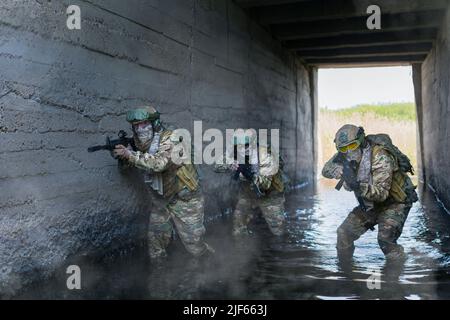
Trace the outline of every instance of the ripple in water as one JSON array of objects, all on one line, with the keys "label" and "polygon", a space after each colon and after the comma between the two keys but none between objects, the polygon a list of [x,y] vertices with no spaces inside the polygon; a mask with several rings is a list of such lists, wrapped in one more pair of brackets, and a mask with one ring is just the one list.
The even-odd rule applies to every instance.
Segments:
[{"label": "ripple in water", "polygon": [[[399,241],[404,247],[408,257],[404,264],[393,265],[386,262],[377,242],[376,230],[367,232],[357,241],[353,266],[340,268],[336,255],[336,229],[356,203],[354,196],[349,192],[334,190],[334,183],[320,181],[315,188],[297,189],[287,197],[286,206],[288,221],[287,234],[282,238],[273,237],[260,217],[251,223],[252,236],[234,241],[231,236],[230,216],[225,216],[208,228],[207,241],[216,248],[216,254],[211,260],[196,264],[177,241],[170,249],[170,258],[158,268],[150,268],[144,248],[123,259],[119,259],[110,265],[99,264],[88,266],[96,275],[81,292],[68,292],[59,284],[51,283],[26,293],[23,297],[110,298],[204,299],[336,299],[343,300],[366,299],[450,299],[450,217],[439,205],[430,191],[421,191],[420,200],[412,208]],[[373,275],[380,275],[380,289],[368,289],[367,279]]]}]

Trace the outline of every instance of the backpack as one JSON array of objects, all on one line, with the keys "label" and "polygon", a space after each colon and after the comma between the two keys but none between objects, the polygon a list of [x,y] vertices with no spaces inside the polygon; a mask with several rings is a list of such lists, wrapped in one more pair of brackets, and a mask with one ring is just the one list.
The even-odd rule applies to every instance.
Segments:
[{"label": "backpack", "polygon": [[410,159],[395,146],[392,142],[391,138],[386,134],[375,134],[371,135],[367,135],[366,138],[369,143],[379,145],[386,149],[392,156],[394,156],[397,161],[400,170],[405,173],[410,173],[414,176],[414,170],[411,163]]},{"label": "backpack", "polygon": [[366,136],[367,141],[376,147],[380,147],[386,150],[394,157],[397,162],[399,169],[395,174],[394,172],[392,184],[390,191],[390,196],[396,201],[402,203],[408,203],[412,204],[418,200],[417,194],[415,191],[416,187],[406,173],[415,174],[409,158],[398,149],[392,142],[389,136],[385,134],[377,134],[375,135],[370,135]]}]

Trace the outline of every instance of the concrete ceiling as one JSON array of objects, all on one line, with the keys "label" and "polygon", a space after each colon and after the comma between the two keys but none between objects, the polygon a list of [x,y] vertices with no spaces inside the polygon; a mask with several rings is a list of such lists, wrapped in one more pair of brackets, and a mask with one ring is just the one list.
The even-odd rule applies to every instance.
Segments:
[{"label": "concrete ceiling", "polygon": [[[431,48],[435,39],[445,13],[445,8],[449,4],[449,0],[234,0],[243,8],[258,22],[269,29],[274,36],[282,42],[284,46],[298,54],[307,64],[325,67],[330,66],[344,66],[364,64],[389,65],[396,65],[422,62]],[[368,16],[366,12],[368,6],[375,4],[381,7],[381,30],[370,30],[365,26]]]}]

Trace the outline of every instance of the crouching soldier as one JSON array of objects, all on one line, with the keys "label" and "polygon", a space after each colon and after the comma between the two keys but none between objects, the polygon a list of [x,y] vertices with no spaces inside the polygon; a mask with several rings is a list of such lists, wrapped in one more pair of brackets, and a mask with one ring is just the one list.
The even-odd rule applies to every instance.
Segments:
[{"label": "crouching soldier", "polygon": [[145,183],[151,191],[153,203],[152,202],[148,230],[148,246],[150,258],[166,257],[166,249],[171,239],[174,226],[186,250],[194,256],[199,257],[212,250],[202,239],[205,232],[204,221],[204,200],[200,188],[197,171],[193,164],[176,164],[172,158],[172,151],[179,140],[173,133],[162,126],[159,113],[152,107],[143,107],[127,112],[127,121],[131,124],[133,133],[134,147],[121,145],[117,145],[112,154],[121,160],[125,166],[135,167],[142,170]]},{"label": "crouching soldier", "polygon": [[247,227],[253,216],[252,209],[260,209],[265,220],[270,230],[274,235],[279,236],[284,233],[285,221],[285,209],[284,205],[285,199],[284,195],[285,187],[280,165],[279,156],[271,153],[267,147],[257,146],[254,136],[250,135],[235,135],[233,138],[234,154],[227,154],[222,164],[215,164],[215,172],[231,172],[234,179],[240,181],[238,200],[233,215],[233,236],[247,235],[249,232]]},{"label": "crouching soldier", "polygon": [[365,135],[363,128],[352,125],[346,125],[338,130],[334,141],[338,152],[325,165],[322,171],[323,176],[330,179],[342,179],[338,184],[337,189],[342,185],[349,191],[353,191],[359,203],[340,226],[337,231],[337,243],[338,257],[344,262],[354,254],[354,242],[369,229],[378,224],[378,243],[386,258],[402,259],[405,257],[403,247],[396,242],[400,236],[409,212],[413,203],[418,200],[415,188],[406,172],[414,173],[409,159],[394,146],[389,136],[385,134]]}]

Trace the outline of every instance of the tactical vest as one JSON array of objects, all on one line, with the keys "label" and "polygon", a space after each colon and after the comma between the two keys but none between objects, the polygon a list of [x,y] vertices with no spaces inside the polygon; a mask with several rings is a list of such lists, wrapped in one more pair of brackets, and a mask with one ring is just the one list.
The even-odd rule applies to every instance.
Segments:
[{"label": "tactical vest", "polygon": [[162,171],[163,187],[163,197],[169,198],[176,194],[186,187],[191,192],[198,190],[199,186],[198,175],[196,168],[193,164],[184,164],[179,167],[175,165],[172,165],[163,172]]},{"label": "tactical vest", "polygon": [[390,154],[396,162],[396,167],[393,174],[392,182],[391,187],[389,191],[389,197],[396,202],[403,203],[415,203],[418,199],[415,189],[415,187],[407,173],[402,170],[398,159],[389,149],[382,145],[372,143],[373,145],[372,153],[372,157],[382,150],[384,150]]},{"label": "tactical vest", "polygon": [[[279,159],[279,163],[278,172],[274,175],[273,175],[271,180],[271,184],[268,190],[266,190],[266,193],[269,193],[273,191],[282,192],[286,191],[285,190],[285,184],[282,171],[284,163],[282,158],[280,155]],[[263,153],[263,147],[260,146],[258,152],[259,150],[259,154]],[[269,146],[265,152],[271,152],[270,148]]]},{"label": "tactical vest", "polygon": [[269,190],[273,189],[279,192],[283,192],[285,189],[283,178],[282,175],[281,170],[282,169],[278,170],[277,174],[272,177],[272,179],[271,186]]},{"label": "tactical vest", "polygon": [[[168,168],[161,173],[162,177],[163,193],[163,198],[169,198],[173,196],[185,188],[192,192],[199,190],[199,178],[198,173],[194,164],[185,164],[179,165],[171,163]],[[173,132],[168,130],[161,133],[161,141],[168,138]]]}]

